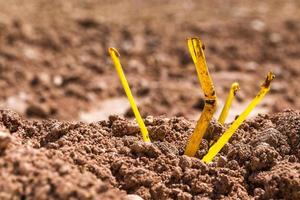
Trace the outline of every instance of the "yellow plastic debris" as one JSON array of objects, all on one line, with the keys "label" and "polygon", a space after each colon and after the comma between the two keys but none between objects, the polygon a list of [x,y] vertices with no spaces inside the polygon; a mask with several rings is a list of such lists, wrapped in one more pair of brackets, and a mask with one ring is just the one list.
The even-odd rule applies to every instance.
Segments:
[{"label": "yellow plastic debris", "polygon": [[207,163],[212,161],[213,159],[219,152],[229,140],[231,137],[243,122],[249,114],[263,98],[270,89],[270,85],[275,76],[272,72],[269,72],[266,79],[263,84],[262,83],[261,89],[255,98],[253,99],[245,110],[233,123],[224,133],[214,145],[209,149],[208,153],[204,156],[202,160]]},{"label": "yellow plastic debris", "polygon": [[205,105],[202,113],[197,123],[193,133],[190,137],[187,146],[185,150],[185,155],[190,156],[194,156],[196,153],[203,137],[211,120],[216,109],[217,99],[213,83],[208,70],[204,53],[204,46],[199,38],[189,38],[187,41],[189,51],[194,62],[200,83],[205,96]]},{"label": "yellow plastic debris", "polygon": [[229,93],[223,108],[218,120],[219,123],[224,124],[227,117],[233,100],[237,92],[240,88],[238,83],[236,82],[234,82],[231,86]]},{"label": "yellow plastic debris", "polygon": [[139,111],[137,107],[134,99],[124,73],[119,59],[120,55],[116,49],[114,48],[109,48],[108,50],[111,57],[115,66],[115,68],[121,81],[123,87],[127,96],[134,114],[137,122],[140,128],[144,142],[151,142],[149,136],[148,131],[141,116]]}]

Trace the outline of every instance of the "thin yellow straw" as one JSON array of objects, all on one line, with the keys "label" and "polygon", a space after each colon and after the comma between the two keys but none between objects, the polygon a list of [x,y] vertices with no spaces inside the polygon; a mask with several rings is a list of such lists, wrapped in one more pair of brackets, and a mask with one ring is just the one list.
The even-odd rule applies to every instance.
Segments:
[{"label": "thin yellow straw", "polygon": [[194,130],[193,134],[191,135],[185,150],[185,155],[190,156],[194,156],[199,148],[199,146],[204,135],[211,120],[216,109],[217,99],[213,83],[208,70],[205,57],[202,43],[200,39],[194,38],[190,38],[187,40],[188,44],[189,51],[194,62],[200,83],[205,96],[205,103],[203,111],[198,121]]},{"label": "thin yellow straw", "polygon": [[121,65],[119,57],[121,56],[115,48],[109,48],[108,50],[111,57],[115,66],[115,68],[121,81],[123,87],[127,96],[134,114],[141,131],[144,142],[151,142],[149,136],[148,131],[141,116],[137,107],[133,96],[130,89],[129,85],[127,81]]},{"label": "thin yellow straw", "polygon": [[223,108],[218,120],[220,122],[218,123],[224,124],[227,117],[233,100],[237,92],[240,88],[238,83],[236,82],[234,82],[231,86],[229,93]]},{"label": "thin yellow straw", "polygon": [[272,72],[269,72],[265,81],[262,85],[260,91],[257,95],[251,102],[245,110],[233,123],[224,133],[219,139],[209,150],[207,154],[203,157],[202,161],[206,162],[207,163],[212,161],[213,159],[219,152],[229,140],[234,133],[239,127],[243,122],[249,114],[263,98],[268,91],[270,90],[270,85],[275,76]]}]

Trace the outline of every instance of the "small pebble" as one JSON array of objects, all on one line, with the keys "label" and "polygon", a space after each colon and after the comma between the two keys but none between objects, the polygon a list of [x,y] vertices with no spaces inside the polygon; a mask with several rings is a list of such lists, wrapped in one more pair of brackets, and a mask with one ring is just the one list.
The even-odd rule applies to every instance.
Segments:
[{"label": "small pebble", "polygon": [[126,196],[125,199],[126,200],[142,200],[144,199],[140,197],[140,196],[132,194],[130,194]]},{"label": "small pebble", "polygon": [[257,20],[253,20],[250,25],[251,25],[252,29],[257,30],[255,31],[262,32],[265,28],[265,23],[263,21],[256,19]]}]

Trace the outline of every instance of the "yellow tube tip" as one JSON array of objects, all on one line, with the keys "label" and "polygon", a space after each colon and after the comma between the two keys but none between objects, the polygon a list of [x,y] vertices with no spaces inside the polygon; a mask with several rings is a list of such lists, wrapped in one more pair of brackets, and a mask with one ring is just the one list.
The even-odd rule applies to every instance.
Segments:
[{"label": "yellow tube tip", "polygon": [[111,47],[109,48],[108,49],[108,50],[111,55],[116,55],[114,56],[120,57],[120,55],[118,51],[116,51],[118,50],[112,47]]},{"label": "yellow tube tip", "polygon": [[232,92],[233,90],[234,95],[236,95],[237,91],[241,89],[240,88],[239,83],[235,82],[231,85]]},{"label": "yellow tube tip", "polygon": [[271,82],[274,80],[275,76],[276,75],[272,72],[268,72],[268,74],[263,84],[262,85],[262,86],[268,88],[266,87],[270,87]]},{"label": "yellow tube tip", "polygon": [[[189,43],[190,42],[194,45],[192,46],[196,46],[200,49],[204,50],[205,48],[205,47],[201,39],[200,38],[190,37],[192,38],[187,38],[187,42]],[[202,48],[199,48],[200,47]]]}]

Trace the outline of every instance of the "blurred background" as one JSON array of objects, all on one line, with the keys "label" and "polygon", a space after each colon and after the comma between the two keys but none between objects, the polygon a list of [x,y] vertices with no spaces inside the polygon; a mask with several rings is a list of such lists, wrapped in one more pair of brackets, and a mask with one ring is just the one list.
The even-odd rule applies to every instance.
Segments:
[{"label": "blurred background", "polygon": [[128,117],[133,116],[119,80],[106,49],[112,46],[120,50],[123,67],[143,116],[151,115],[182,116],[192,119],[197,119],[201,112],[204,104],[195,69],[186,46],[186,37],[201,37],[206,47],[205,52],[210,71],[216,87],[220,109],[224,102],[232,82],[238,81],[241,87],[230,114],[231,119],[242,111],[248,103],[257,93],[268,71],[275,71],[276,77],[272,89],[254,113],[273,113],[287,108],[300,109],[300,12],[300,1],[294,0],[278,1],[274,0],[260,1],[212,1],[150,0],[146,1],[88,0],[51,1],[45,0],[0,0],[0,108],[13,109],[27,118],[91,121],[104,120],[112,113]]}]

